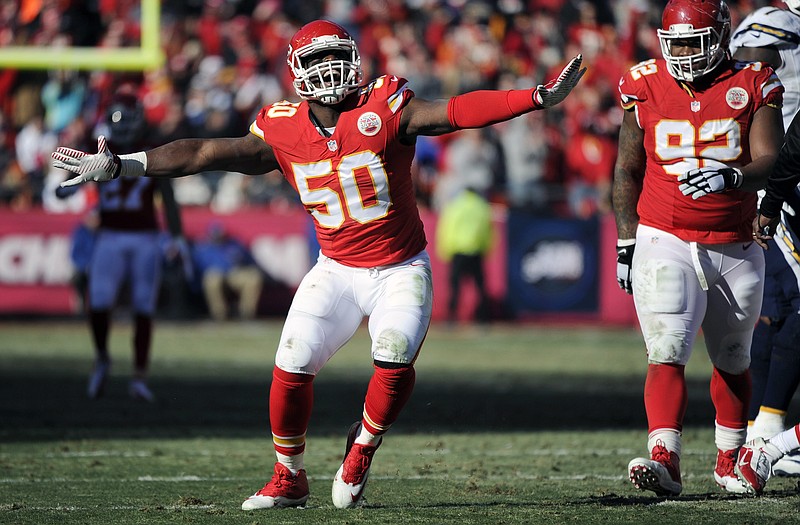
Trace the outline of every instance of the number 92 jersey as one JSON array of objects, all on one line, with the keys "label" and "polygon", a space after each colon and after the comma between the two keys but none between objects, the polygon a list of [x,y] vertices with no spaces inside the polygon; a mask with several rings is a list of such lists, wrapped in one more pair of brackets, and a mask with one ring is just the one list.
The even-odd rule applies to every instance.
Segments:
[{"label": "number 92 jersey", "polygon": [[427,245],[415,198],[410,169],[416,146],[402,144],[399,139],[399,123],[402,110],[414,95],[406,80],[393,76],[384,76],[376,79],[347,100],[334,130],[328,137],[322,135],[312,120],[307,102],[291,103],[284,101],[262,108],[250,128],[250,132],[260,137],[272,147],[284,175],[298,193],[305,208],[313,217],[317,237],[323,254],[345,265],[356,267],[373,267],[401,262],[421,252]]},{"label": "number 92 jersey", "polygon": [[751,224],[756,212],[756,193],[736,190],[708,195],[696,200],[682,194],[677,181],[678,176],[692,169],[702,167],[741,167],[751,161],[748,137],[754,114],[764,105],[780,108],[784,88],[771,68],[760,63],[725,62],[713,80],[701,90],[673,78],[668,72],[665,61],[653,59],[634,66],[620,80],[619,88],[622,107],[627,110],[635,108],[638,125],[643,131],[646,156],[646,169],[637,209],[642,224],[667,231],[686,241],[713,244],[747,241],[751,239]]}]

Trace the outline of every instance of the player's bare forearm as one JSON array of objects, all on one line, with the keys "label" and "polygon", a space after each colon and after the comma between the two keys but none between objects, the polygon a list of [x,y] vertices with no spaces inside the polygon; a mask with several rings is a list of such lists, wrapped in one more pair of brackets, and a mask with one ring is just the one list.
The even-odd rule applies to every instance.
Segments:
[{"label": "player's bare forearm", "polygon": [[263,174],[278,168],[273,152],[265,143],[255,136],[250,135],[240,138],[198,139],[181,139],[147,151],[147,175],[153,177],[180,177],[206,171],[220,170],[241,172],[247,174]]},{"label": "player's bare forearm", "polygon": [[634,113],[630,111],[625,113],[619,136],[617,161],[614,170],[614,175],[611,192],[613,210],[615,215],[619,239],[631,239],[635,237],[639,219],[637,211],[637,206],[642,187],[642,181],[645,168],[645,152],[643,146],[643,132],[636,123]]},{"label": "player's bare forearm", "polygon": [[777,155],[764,156],[760,157],[741,169],[743,176],[743,180],[741,190],[756,192],[764,188],[777,158]]},{"label": "player's bare forearm", "polygon": [[612,205],[615,217],[617,228],[618,238],[623,239],[630,239],[635,238],[639,219],[637,208],[638,201],[641,190],[641,184],[640,180],[630,174],[623,168],[615,167],[614,180],[612,186]]},{"label": "player's bare forearm", "polygon": [[743,175],[743,181],[740,189],[748,191],[757,191],[764,188],[776,162],[784,137],[782,115],[779,108],[765,106],[758,109],[754,116],[752,125],[749,133],[750,149],[752,161],[748,164],[740,168]]},{"label": "player's bare forearm", "polygon": [[736,50],[733,57],[736,60],[747,62],[764,62],[776,69],[782,65],[782,60],[779,51],[770,45],[765,47],[757,47],[753,48],[743,47]]}]

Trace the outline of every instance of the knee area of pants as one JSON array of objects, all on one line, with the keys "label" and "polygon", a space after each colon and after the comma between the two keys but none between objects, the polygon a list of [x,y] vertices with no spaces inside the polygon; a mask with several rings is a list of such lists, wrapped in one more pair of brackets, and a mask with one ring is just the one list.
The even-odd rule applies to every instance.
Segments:
[{"label": "knee area of pants", "polygon": [[711,356],[712,364],[718,369],[724,372],[734,375],[739,375],[747,371],[750,366],[751,361],[749,353],[741,343],[735,343],[727,346],[715,356]]},{"label": "knee area of pants", "polygon": [[685,365],[688,361],[690,354],[689,343],[685,332],[670,330],[662,326],[661,329],[649,329],[647,333],[647,350],[649,362],[663,364],[674,364]]},{"label": "knee area of pants", "polygon": [[221,272],[215,271],[207,271],[202,277],[204,284],[219,284],[223,282],[224,276]]},{"label": "knee area of pants", "polygon": [[383,362],[403,364],[411,363],[413,359],[413,355],[409,355],[409,343],[407,337],[402,332],[392,329],[385,329],[379,333],[375,339],[373,346],[373,357],[376,362]]},{"label": "knee area of pants", "polygon": [[306,341],[299,337],[288,337],[278,348],[275,359],[276,366],[285,371],[294,373],[315,374],[318,372],[315,361],[315,353],[311,345]]}]

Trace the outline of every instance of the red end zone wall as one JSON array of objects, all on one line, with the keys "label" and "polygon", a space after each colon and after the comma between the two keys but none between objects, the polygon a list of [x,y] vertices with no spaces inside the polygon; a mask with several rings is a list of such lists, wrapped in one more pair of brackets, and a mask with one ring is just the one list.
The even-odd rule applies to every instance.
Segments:
[{"label": "red end zone wall", "polygon": [[[71,315],[77,313],[77,305],[69,282],[73,271],[69,256],[71,243],[70,235],[81,219],[81,215],[65,214],[52,214],[39,210],[20,212],[0,209],[0,315]],[[312,263],[317,245],[310,240],[311,226],[309,217],[302,209],[282,214],[258,209],[238,211],[230,215],[216,215],[203,208],[185,208],[182,212],[185,234],[190,239],[203,237],[211,223],[221,223],[229,233],[248,244],[260,266],[274,279],[294,289]],[[600,234],[599,303],[597,312],[579,317],[584,320],[618,324],[636,323],[631,299],[617,287],[615,279],[615,236],[613,218],[602,221]],[[486,282],[495,316],[501,318],[510,315],[505,309],[507,282],[505,217],[495,220],[495,246],[486,262]],[[424,212],[423,217],[429,242],[434,284],[434,320],[446,319],[446,307],[449,297],[447,266],[435,256],[435,237],[436,215]],[[458,316],[462,321],[469,317],[476,303],[476,294],[470,285],[464,287]],[[545,316],[536,314],[523,317],[533,320],[570,320],[570,314],[549,313]]]}]

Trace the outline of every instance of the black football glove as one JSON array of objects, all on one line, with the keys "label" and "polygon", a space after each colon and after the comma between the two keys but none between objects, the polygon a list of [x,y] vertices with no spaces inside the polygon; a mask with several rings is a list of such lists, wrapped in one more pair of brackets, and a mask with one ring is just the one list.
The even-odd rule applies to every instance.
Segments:
[{"label": "black football glove", "polygon": [[582,59],[582,55],[578,53],[564,68],[557,78],[542,85],[538,85],[533,93],[533,100],[537,108],[548,108],[556,105],[565,99],[580,80],[586,70],[585,67],[581,69]]},{"label": "black football glove", "polygon": [[691,195],[693,199],[697,199],[711,193],[718,193],[741,187],[743,180],[742,172],[737,168],[718,168],[706,167],[704,168],[694,169],[680,175],[677,180],[681,183],[679,188],[684,195]]},{"label": "black football glove", "polygon": [[617,280],[620,288],[629,294],[633,294],[632,283],[632,262],[636,239],[626,239],[624,240],[618,240],[616,248],[617,252]]}]

